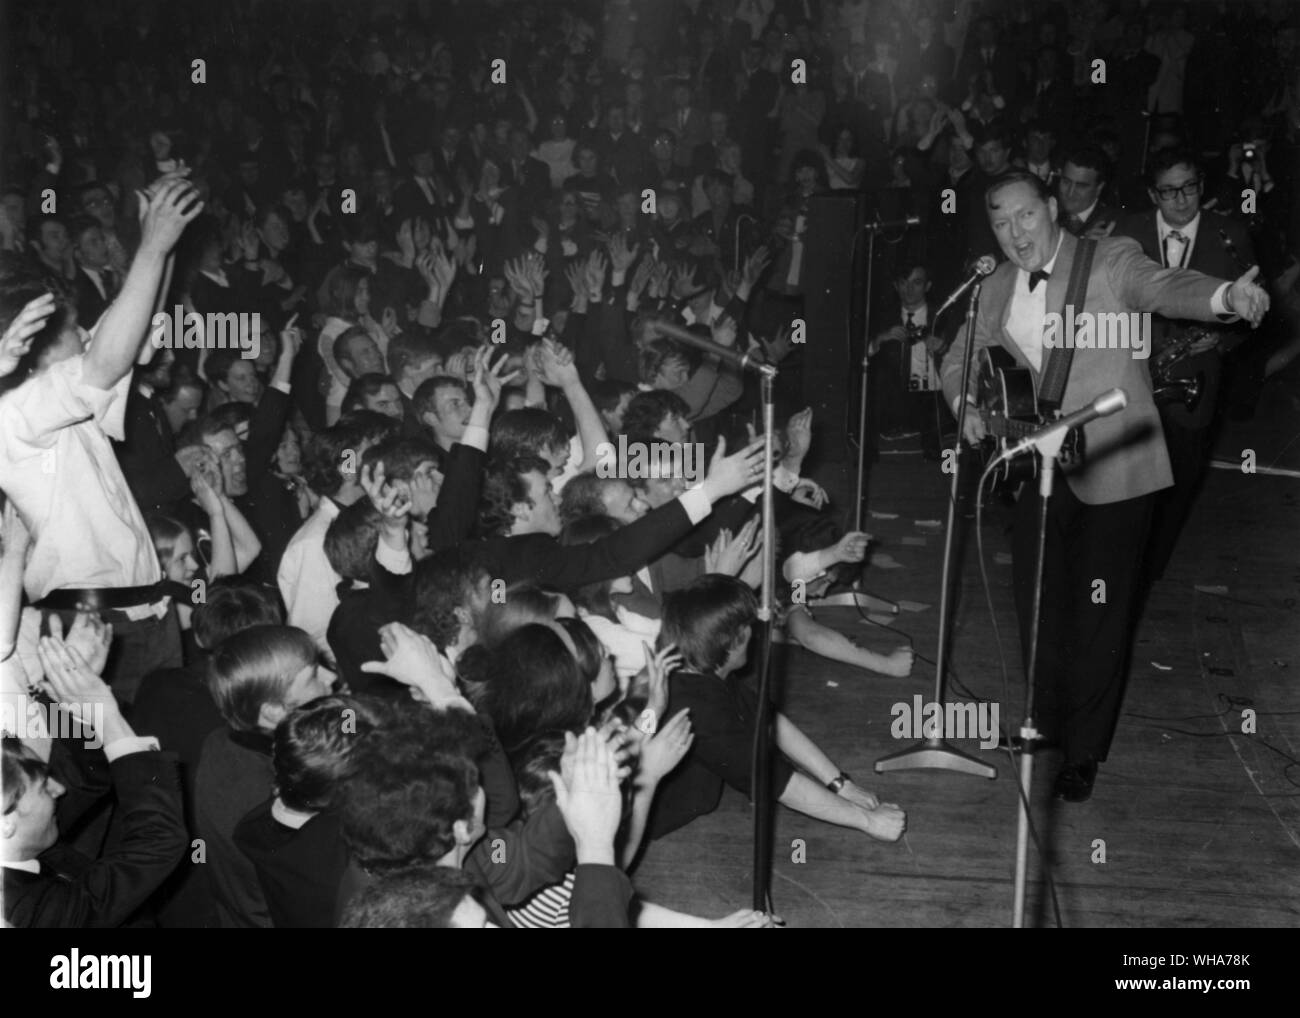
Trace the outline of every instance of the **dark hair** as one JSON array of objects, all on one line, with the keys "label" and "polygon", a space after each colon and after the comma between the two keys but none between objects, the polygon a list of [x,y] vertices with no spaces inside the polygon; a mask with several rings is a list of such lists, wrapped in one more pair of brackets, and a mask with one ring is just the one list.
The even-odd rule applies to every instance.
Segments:
[{"label": "dark hair", "polygon": [[285,805],[294,810],[320,812],[333,808],[341,798],[346,780],[351,776],[353,751],[380,726],[383,720],[378,704],[360,697],[331,695],[313,700],[296,708],[280,721],[274,735],[272,758],[277,793]]},{"label": "dark hair", "polygon": [[419,333],[412,331],[400,333],[390,339],[387,350],[387,364],[393,379],[399,379],[408,366],[421,364],[440,355],[431,340]]},{"label": "dark hair", "polygon": [[221,430],[232,430],[238,434],[238,425],[247,425],[251,427],[254,410],[254,405],[240,401],[233,401],[219,406],[206,415],[206,420],[214,430],[205,430],[206,435],[214,434]]},{"label": "dark hair", "polygon": [[245,359],[239,349],[233,348],[226,348],[212,351],[203,364],[204,371],[210,381],[214,384],[227,382],[229,373],[235,364]]},{"label": "dark hair", "polygon": [[687,667],[702,672],[714,672],[724,664],[731,646],[746,627],[755,623],[758,602],[749,587],[733,577],[717,574],[706,574],[680,590],[668,593],[664,598],[661,631],[657,646],[661,648],[676,643]]},{"label": "dark hair", "polygon": [[550,464],[536,456],[522,456],[507,460],[492,460],[484,476],[480,500],[479,526],[485,537],[507,534],[517,521],[512,507],[518,504],[533,505],[525,476],[534,472],[539,473],[545,480],[550,472]]},{"label": "dark hair", "polygon": [[328,316],[341,318],[350,321],[354,320],[357,313],[355,306],[356,293],[362,281],[368,280],[368,274],[363,268],[347,265],[340,265],[331,270],[326,276],[318,292],[318,303],[321,311]]},{"label": "dark hair", "polygon": [[1039,199],[1045,203],[1050,199],[1054,197],[1048,184],[1031,171],[1013,170],[998,177],[990,184],[985,193],[985,200],[986,208],[991,210],[993,206],[993,198],[999,191],[1016,184],[1023,184],[1028,185]]},{"label": "dark hair", "polygon": [[579,672],[589,685],[594,684],[598,678],[607,657],[603,644],[589,626],[582,619],[570,617],[557,619],[555,624],[561,627],[573,640]]},{"label": "dark hair", "polygon": [[342,509],[327,529],[323,544],[325,555],[331,567],[343,580],[370,583],[374,576],[374,559],[378,544],[383,517],[368,499],[364,498]]},{"label": "dark hair", "polygon": [[456,545],[439,550],[416,565],[414,572],[414,604],[411,626],[415,631],[429,638],[441,650],[445,651],[453,645],[462,626],[454,611],[458,608],[466,609],[477,587],[490,576],[488,572],[467,545]]},{"label": "dark hair", "polygon": [[684,399],[675,393],[667,390],[652,390],[638,393],[629,403],[623,418],[623,433],[629,435],[643,434],[656,437],[660,425],[667,415],[676,414],[689,419],[691,409]]},{"label": "dark hair", "polygon": [[461,379],[447,375],[437,375],[423,381],[414,392],[413,399],[416,411],[422,422],[424,415],[435,413],[437,393],[443,389],[458,388],[467,400],[472,402],[472,389]]},{"label": "dark hair", "polygon": [[634,385],[614,380],[597,379],[593,381],[587,388],[593,404],[599,412],[610,412],[615,410],[624,397],[633,394],[638,391]]},{"label": "dark hair", "polygon": [[228,431],[233,432],[236,426],[226,418],[217,416],[213,413],[209,413],[185,425],[176,438],[176,447],[180,449],[203,445],[207,439]]},{"label": "dark hair", "polygon": [[195,606],[192,618],[192,627],[195,639],[201,649],[210,650],[236,633],[255,626],[283,625],[284,617],[278,594],[265,586],[237,577],[224,577],[207,584],[204,602]]},{"label": "dark hair", "polygon": [[54,344],[71,321],[76,311],[74,296],[68,284],[52,272],[16,253],[0,253],[0,336],[5,332],[27,304],[47,293],[53,294],[56,308],[41,330],[32,337],[30,348],[10,375],[0,379],[0,393],[16,387],[29,375],[48,348]]},{"label": "dark hair", "polygon": [[491,651],[464,654],[457,665],[467,694],[479,712],[490,718],[495,733],[507,753],[517,750],[536,733],[551,730],[580,732],[591,718],[593,703],[590,683],[584,679],[568,646],[552,626],[532,622],[509,633]]},{"label": "dark hair", "polygon": [[26,746],[15,735],[5,734],[2,740],[2,765],[0,769],[0,785],[3,789],[4,815],[9,814],[15,810],[19,801],[32,786],[44,782],[49,775],[48,767],[33,750]]},{"label": "dark hair", "polygon": [[[589,544],[615,533],[621,527],[618,522],[607,515],[595,514],[575,519],[566,525],[560,537],[561,544],[569,546]],[[586,584],[575,591],[573,597],[575,604],[589,612],[611,620],[617,620],[611,597],[612,578]]]},{"label": "dark hair", "polygon": [[[570,479],[562,490],[559,511],[562,522],[566,525],[566,532],[569,525],[586,517],[598,517],[607,516],[606,509],[602,494],[605,485],[609,479],[599,477],[593,472],[585,472]],[[562,543],[576,543],[566,540],[562,534],[561,539]]]},{"label": "dark hair", "polygon": [[513,755],[512,762],[524,817],[529,817],[554,800],[554,787],[549,774],[560,771],[560,764],[566,745],[564,733],[552,731],[538,734]]},{"label": "dark hair", "polygon": [[300,629],[287,626],[258,625],[233,634],[216,647],[209,661],[208,688],[223,718],[233,730],[252,733],[258,730],[260,712],[263,705],[282,703],[295,675],[307,665],[318,661],[318,651],[312,639]]},{"label": "dark hair", "polygon": [[384,387],[397,387],[396,381],[388,375],[372,372],[361,375],[350,382],[342,403],[343,413],[366,409],[365,400],[377,396]]},{"label": "dark hair", "polygon": [[313,435],[304,449],[302,474],[312,491],[321,496],[335,495],[343,486],[344,457],[352,453],[352,471],[357,472],[361,469],[360,455],[368,445],[385,440],[397,433],[398,425],[392,418],[369,411],[359,411],[344,417],[333,426]]},{"label": "dark hair", "polygon": [[1070,150],[1061,164],[1072,164],[1081,169],[1090,169],[1096,172],[1099,183],[1106,183],[1110,179],[1112,171],[1111,163],[1105,152],[1097,145],[1085,145]]},{"label": "dark hair", "polygon": [[74,245],[79,243],[81,236],[92,229],[102,229],[102,224],[92,216],[85,214],[79,214],[71,218],[68,222],[67,227],[70,239]]},{"label": "dark hair", "polygon": [[426,439],[395,437],[386,440],[370,447],[362,458],[363,467],[378,463],[382,464],[386,481],[397,481],[410,482],[421,464],[429,462],[438,463],[440,452],[434,444]]},{"label": "dark hair", "polygon": [[[644,384],[652,385],[655,378],[669,360],[678,359],[682,360],[692,374],[698,369],[702,361],[702,356],[693,348],[685,346],[668,339],[662,338],[645,343],[641,348],[638,360],[638,375]],[[688,329],[703,339],[709,339],[711,335],[710,330],[703,326],[692,326]],[[623,429],[627,430],[626,415]]]},{"label": "dark hair", "polygon": [[[533,407],[505,411],[497,415],[491,426],[489,447],[494,459],[504,460],[526,456],[539,457],[549,450],[568,446],[571,436],[560,419],[544,409]],[[549,465],[543,473],[550,472]]]},{"label": "dark hair", "polygon": [[483,614],[478,642],[485,649],[492,649],[508,635],[524,625],[532,623],[549,623],[555,621],[560,605],[560,595],[527,581],[518,581],[505,588],[502,599],[490,598]]},{"label": "dark hair", "polygon": [[1157,180],[1161,174],[1178,165],[1185,165],[1192,169],[1200,177],[1204,176],[1203,166],[1199,157],[1190,147],[1175,146],[1154,152],[1150,155],[1147,163],[1146,178],[1148,185],[1154,189]]},{"label": "dark hair", "polygon": [[466,898],[475,897],[475,882],[472,876],[463,870],[427,862],[388,871],[360,891],[349,903],[343,913],[339,928],[404,928],[451,929],[454,914]]},{"label": "dark hair", "polygon": [[472,714],[461,710],[436,711],[424,708],[395,714],[392,723],[384,727],[382,737],[362,740],[349,759],[352,772],[339,806],[344,840],[354,860],[368,871],[379,872],[443,857],[455,847],[454,823],[472,820],[479,781],[478,761],[491,747],[483,726]]}]

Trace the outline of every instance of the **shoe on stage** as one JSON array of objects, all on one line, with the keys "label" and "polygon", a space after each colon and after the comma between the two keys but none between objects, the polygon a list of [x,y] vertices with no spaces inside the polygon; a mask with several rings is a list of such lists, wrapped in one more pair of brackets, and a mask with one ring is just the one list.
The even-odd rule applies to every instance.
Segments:
[{"label": "shoe on stage", "polygon": [[1080,803],[1088,800],[1092,793],[1099,764],[1094,760],[1089,759],[1078,763],[1067,763],[1058,774],[1053,792],[1057,798],[1067,802]]}]

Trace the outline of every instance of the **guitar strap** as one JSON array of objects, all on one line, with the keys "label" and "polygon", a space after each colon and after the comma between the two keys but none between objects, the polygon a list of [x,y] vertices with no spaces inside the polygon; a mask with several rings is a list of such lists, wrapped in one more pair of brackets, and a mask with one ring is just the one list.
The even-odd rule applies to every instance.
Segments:
[{"label": "guitar strap", "polygon": [[[1073,344],[1063,344],[1049,351],[1039,391],[1039,406],[1045,412],[1053,412],[1060,409],[1074,354]],[[1078,312],[1084,308],[1092,262],[1097,244],[1095,240],[1080,240],[1076,249],[1061,315],[1061,320],[1067,335],[1072,335],[1072,324],[1065,321],[1066,309],[1072,307]]]}]

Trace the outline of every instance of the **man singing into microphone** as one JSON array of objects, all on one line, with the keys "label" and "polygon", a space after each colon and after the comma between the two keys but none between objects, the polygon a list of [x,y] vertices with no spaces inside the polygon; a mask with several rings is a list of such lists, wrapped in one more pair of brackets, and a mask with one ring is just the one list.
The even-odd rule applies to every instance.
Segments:
[{"label": "man singing into microphone", "polygon": [[[1086,425],[1084,462],[1055,486],[1047,519],[1038,659],[1035,678],[1037,727],[1045,744],[1058,744],[1065,756],[1054,793],[1068,802],[1082,802],[1090,797],[1099,762],[1105,761],[1118,717],[1143,555],[1155,493],[1172,484],[1172,474],[1146,361],[1132,348],[1064,348],[1052,338],[1069,332],[1046,330],[1048,314],[1064,315],[1072,269],[1083,243],[1057,225],[1057,202],[1037,176],[1023,172],[1004,175],[983,195],[991,227],[1007,259],[985,282],[975,328],[976,349],[999,344],[1034,375],[1041,402],[1055,394],[1063,414],[1081,409],[1105,391],[1119,386],[1128,395],[1127,409]],[[1087,278],[1086,298],[1073,309],[1097,320],[1100,313],[1156,312],[1171,318],[1258,323],[1269,306],[1266,292],[1254,283],[1255,269],[1231,284],[1190,270],[1164,268],[1147,258],[1131,238],[1107,238],[1097,241]],[[1034,584],[1038,506],[1036,485],[1025,485],[1017,507],[1013,543],[1015,591],[1023,648],[1027,659]],[[960,410],[964,331],[945,359],[940,377],[949,404]],[[964,437],[973,444],[987,433],[977,410],[966,415]]]}]

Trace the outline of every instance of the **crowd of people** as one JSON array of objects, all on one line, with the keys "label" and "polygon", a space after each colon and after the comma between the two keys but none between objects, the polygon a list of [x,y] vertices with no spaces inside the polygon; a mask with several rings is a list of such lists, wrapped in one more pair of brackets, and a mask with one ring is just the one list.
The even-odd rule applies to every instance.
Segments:
[{"label": "crowd of people", "polygon": [[[921,218],[921,227],[883,246],[870,401],[880,447],[918,433],[934,457],[954,421],[939,386],[951,337],[936,327],[934,302],[979,254],[1005,257],[984,197],[1010,174],[1032,175],[1071,236],[1135,236],[1155,211],[1150,256],[1170,266],[1168,226],[1220,236],[1275,292],[1274,334],[1244,345],[1217,401],[1247,411],[1264,377],[1287,363],[1297,316],[1293,171],[1300,126],[1300,70],[1289,12],[1265,3],[1192,10],[1110,2],[977,4],[866,0],[417,2],[13,5],[0,219],[0,670],[6,719],[44,720],[7,733],[3,748],[5,919],[12,926],[767,926],[772,915],[689,916],[635,898],[629,877],[645,845],[718,808],[724,784],[749,793],[756,701],[747,679],[761,569],[758,497],[765,466],[754,385],[725,359],[664,335],[660,323],[781,365],[775,506],[782,638],[868,673],[908,676],[910,648],[865,648],[817,621],[808,603],[827,588],[851,589],[869,544],[804,468],[815,447],[813,414],[798,400],[808,262],[810,202],[835,191]],[[774,789],[783,806],[889,843],[904,834],[906,813],[859,786],[785,716],[777,714]],[[1166,527],[1176,534],[1194,494],[1213,420],[1165,420],[1182,443]],[[1208,89],[1202,63],[1234,86]]]}]

